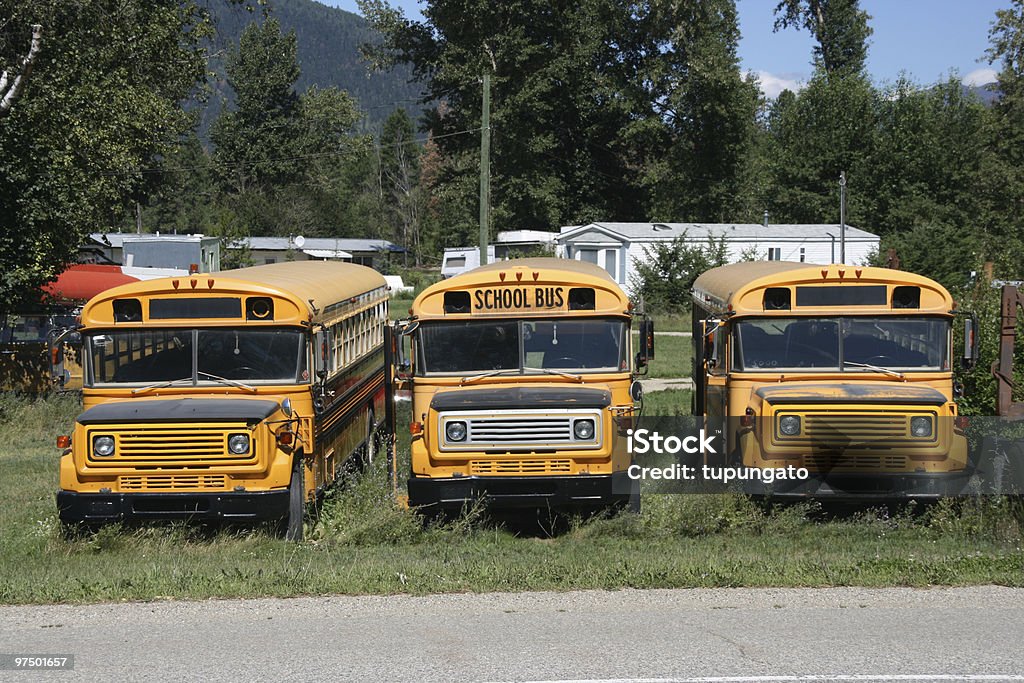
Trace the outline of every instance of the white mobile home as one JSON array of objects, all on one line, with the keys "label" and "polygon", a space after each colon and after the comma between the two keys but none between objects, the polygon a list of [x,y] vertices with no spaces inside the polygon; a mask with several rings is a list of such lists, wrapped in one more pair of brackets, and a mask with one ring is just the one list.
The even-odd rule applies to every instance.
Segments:
[{"label": "white mobile home", "polygon": [[[557,239],[559,254],[567,258],[595,263],[607,269],[621,286],[630,286],[634,276],[634,260],[646,260],[646,251],[659,243],[665,243],[684,236],[686,242],[703,246],[710,239],[724,238],[730,263],[753,257],[758,260],[779,260],[814,263],[834,263],[840,260],[840,224],[767,224],[711,223],[625,223],[609,222],[563,227]],[[879,237],[871,233],[846,225],[846,263],[863,264],[879,246]]]}]

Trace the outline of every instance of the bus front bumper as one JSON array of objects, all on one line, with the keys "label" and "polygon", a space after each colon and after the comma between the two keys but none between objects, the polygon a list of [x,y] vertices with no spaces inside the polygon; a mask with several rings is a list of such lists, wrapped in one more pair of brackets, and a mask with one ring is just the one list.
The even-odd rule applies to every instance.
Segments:
[{"label": "bus front bumper", "polygon": [[892,502],[902,500],[931,500],[962,494],[968,485],[971,472],[962,471],[953,473],[864,474],[812,473],[807,480],[788,482],[776,482],[773,486],[752,480],[744,483],[744,493],[754,496],[785,500],[811,499],[856,502]]},{"label": "bus front bumper", "polygon": [[59,515],[61,522],[111,522],[144,519],[175,519],[256,521],[282,518],[288,513],[289,491],[200,493],[84,493],[62,490],[56,494]]},{"label": "bus front bumper", "polygon": [[581,475],[554,477],[536,476],[502,477],[409,478],[408,483],[409,505],[416,507],[428,507],[435,510],[458,511],[468,504],[481,500],[490,508],[563,508],[567,509],[598,508],[628,502],[628,494],[620,492],[629,490],[628,479],[623,471],[614,475]]}]

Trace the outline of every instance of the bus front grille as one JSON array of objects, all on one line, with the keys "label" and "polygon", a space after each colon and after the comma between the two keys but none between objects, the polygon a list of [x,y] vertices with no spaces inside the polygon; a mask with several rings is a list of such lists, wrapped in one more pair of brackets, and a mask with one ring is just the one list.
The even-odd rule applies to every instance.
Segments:
[{"label": "bus front grille", "polygon": [[905,439],[909,437],[907,416],[895,414],[850,415],[826,413],[824,414],[809,414],[805,415],[804,435],[812,441],[821,440],[826,442],[836,440],[859,442],[895,439]]},{"label": "bus front grille", "polygon": [[227,445],[230,434],[253,434],[245,425],[200,425],[187,426],[147,425],[134,426],[130,428],[118,427],[108,429],[96,428],[89,431],[89,441],[100,435],[113,436],[115,443],[114,455],[105,457],[95,456],[90,445],[88,458],[90,466],[114,466],[180,463],[199,463],[213,460],[218,464],[248,464],[255,461],[256,439],[251,439],[249,452],[240,455],[229,452]]},{"label": "bus front grille", "polygon": [[497,455],[507,453],[525,453],[558,455],[561,450],[592,450],[601,448],[603,443],[603,418],[601,410],[586,408],[577,409],[553,408],[546,410],[446,411],[439,414],[437,429],[439,449],[442,453],[474,451]]},{"label": "bus front grille", "polygon": [[201,475],[162,475],[122,476],[118,478],[119,490],[123,492],[140,491],[200,490],[224,490],[227,478],[223,475],[215,475],[203,474]]},{"label": "bus front grille", "polygon": [[470,461],[470,475],[525,474],[565,474],[571,472],[571,463],[568,459],[551,460],[538,459],[534,460],[476,460]]},{"label": "bus front grille", "polygon": [[816,453],[803,456],[804,467],[813,472],[826,472],[834,470],[882,471],[904,471],[907,466],[907,457],[902,455],[851,453]]},{"label": "bus front grille", "polygon": [[567,417],[529,418],[477,418],[468,420],[468,442],[473,444],[492,445],[507,445],[529,443],[567,443],[572,441],[571,419]]}]

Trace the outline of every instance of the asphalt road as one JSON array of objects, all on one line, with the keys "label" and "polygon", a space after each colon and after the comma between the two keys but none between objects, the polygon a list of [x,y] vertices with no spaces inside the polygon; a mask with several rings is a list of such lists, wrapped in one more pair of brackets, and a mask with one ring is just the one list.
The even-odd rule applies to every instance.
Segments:
[{"label": "asphalt road", "polygon": [[134,603],[81,606],[0,606],[0,653],[75,654],[75,672],[20,673],[0,672],[0,680],[41,679],[279,680],[535,681],[570,680],[761,682],[799,680],[827,681],[1024,680],[1024,590],[995,587],[956,589],[736,589],[316,598]]}]

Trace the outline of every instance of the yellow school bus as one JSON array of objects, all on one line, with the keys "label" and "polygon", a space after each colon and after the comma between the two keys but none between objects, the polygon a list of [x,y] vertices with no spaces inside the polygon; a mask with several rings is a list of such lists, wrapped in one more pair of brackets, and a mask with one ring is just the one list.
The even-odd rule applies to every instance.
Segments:
[{"label": "yellow school bus", "polygon": [[385,377],[383,339],[388,317],[388,289],[384,278],[372,269],[348,263],[307,261],[281,263],[223,272],[153,280],[113,288],[91,299],[82,310],[81,325],[85,364],[83,408],[70,435],[57,440],[66,448],[60,462],[59,516],[64,523],[86,523],[143,518],[183,518],[237,520],[279,519],[288,538],[301,538],[304,506],[318,497],[341,473],[344,462],[355,454],[372,459],[375,432],[384,415]]},{"label": "yellow school bus", "polygon": [[[967,443],[955,401],[959,389],[954,385],[952,333],[956,311],[951,295],[938,283],[919,275],[882,268],[769,261],[732,264],[710,270],[699,277],[693,287],[694,413],[705,418],[708,429],[723,432],[726,456],[718,464],[749,468],[804,468],[810,476],[805,482],[776,483],[775,495],[864,498],[933,497],[959,489],[968,473]],[[965,364],[977,356],[973,317],[966,318]]]},{"label": "yellow school bus", "polygon": [[636,367],[646,362],[646,353],[632,360],[630,330],[633,315],[628,298],[604,269],[592,264],[556,258],[533,258],[495,263],[432,285],[414,300],[408,320],[398,321],[395,339],[411,339],[409,356],[400,354],[398,376],[412,395],[411,466],[408,483],[409,504],[437,511],[455,510],[483,497],[491,508],[597,508],[630,502],[630,487],[625,475],[630,462],[624,430],[635,409],[631,385]]}]

